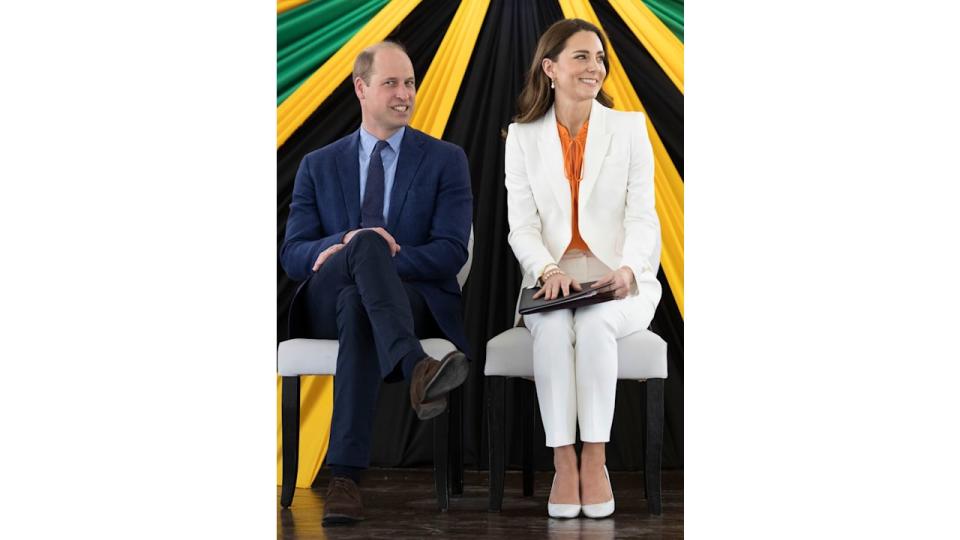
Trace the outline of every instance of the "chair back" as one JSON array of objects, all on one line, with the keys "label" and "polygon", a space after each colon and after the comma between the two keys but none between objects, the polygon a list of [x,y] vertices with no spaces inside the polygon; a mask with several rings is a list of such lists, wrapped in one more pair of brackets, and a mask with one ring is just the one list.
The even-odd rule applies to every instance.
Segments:
[{"label": "chair back", "polygon": [[472,263],[472,256],[474,240],[474,231],[471,225],[470,235],[468,241],[468,257],[465,263],[457,275],[457,280],[461,290],[462,290],[469,276]]}]

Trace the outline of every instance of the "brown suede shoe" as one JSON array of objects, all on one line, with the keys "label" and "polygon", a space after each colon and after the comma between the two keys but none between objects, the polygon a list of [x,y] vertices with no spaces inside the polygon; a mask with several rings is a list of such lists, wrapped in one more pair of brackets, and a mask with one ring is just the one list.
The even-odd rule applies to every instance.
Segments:
[{"label": "brown suede shoe", "polygon": [[350,524],[363,519],[363,507],[358,486],[352,479],[335,475],[330,481],[324,503],[323,517],[322,522],[323,526]]},{"label": "brown suede shoe", "polygon": [[410,394],[411,404],[420,419],[424,420],[437,416],[446,410],[447,404],[447,394],[452,390],[462,384],[467,378],[469,367],[466,357],[462,352],[454,351],[445,356],[440,362],[428,356],[415,365],[410,382]]}]

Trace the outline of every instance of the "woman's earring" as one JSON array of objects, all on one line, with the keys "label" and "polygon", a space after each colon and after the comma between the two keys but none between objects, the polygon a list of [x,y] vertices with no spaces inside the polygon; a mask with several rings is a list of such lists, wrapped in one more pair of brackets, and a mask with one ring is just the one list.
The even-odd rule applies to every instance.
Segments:
[{"label": "woman's earring", "polygon": [[553,79],[551,79],[550,88],[553,89],[555,88]]}]

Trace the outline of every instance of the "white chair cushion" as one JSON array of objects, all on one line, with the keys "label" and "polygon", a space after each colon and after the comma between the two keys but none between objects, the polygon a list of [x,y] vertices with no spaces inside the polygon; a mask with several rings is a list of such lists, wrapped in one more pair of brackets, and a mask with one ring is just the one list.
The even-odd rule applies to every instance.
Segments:
[{"label": "white chair cushion", "polygon": [[[281,342],[278,347],[278,374],[282,376],[317,375],[335,375],[339,346],[337,340],[308,339],[298,338]],[[450,352],[456,350],[456,346],[444,339],[432,338],[421,340],[421,345],[427,355],[437,359],[441,359]]]},{"label": "white chair cushion", "polygon": [[[619,358],[618,379],[644,380],[650,378],[667,378],[666,342],[656,334],[647,330],[641,330],[618,340],[618,354]],[[491,339],[487,345],[485,375],[533,378],[532,336],[528,329],[516,326]]]}]

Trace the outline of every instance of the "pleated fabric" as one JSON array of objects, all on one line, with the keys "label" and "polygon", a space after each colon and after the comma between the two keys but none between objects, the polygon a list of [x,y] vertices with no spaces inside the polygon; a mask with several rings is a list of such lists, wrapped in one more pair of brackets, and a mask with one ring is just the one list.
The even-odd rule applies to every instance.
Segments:
[{"label": "pleated fabric", "polygon": [[307,3],[311,0],[278,0],[277,5],[277,11],[278,15],[286,12]]},{"label": "pleated fabric", "polygon": [[418,85],[416,104],[411,122],[412,126],[432,136],[441,138],[461,82],[490,2],[490,0],[463,0],[455,14],[425,77]]},{"label": "pleated fabric", "polygon": [[[465,149],[470,166],[474,203],[474,261],[469,278],[463,291],[465,330],[476,357],[471,359],[470,374],[464,386],[464,462],[485,469],[488,463],[484,405],[484,366],[487,341],[513,325],[514,308],[521,281],[519,266],[507,242],[506,193],[504,185],[504,138],[500,135],[516,113],[516,100],[522,88],[526,70],[534,53],[538,37],[553,23],[563,17],[557,2],[528,2],[512,0],[492,0],[443,137]],[[507,417],[508,464],[519,467],[520,458],[516,443],[520,439],[522,424],[517,416]],[[538,465],[553,463],[542,448],[543,435],[535,448]]]},{"label": "pleated fabric", "polygon": [[[355,2],[313,0],[282,12],[278,6],[278,75],[278,246],[282,242],[296,169],[304,155],[357,129],[361,115],[349,77],[355,55],[363,48],[386,37],[403,43],[409,52],[418,81],[417,105],[410,125],[463,147],[469,159],[474,203],[474,264],[463,292],[466,333],[475,353],[464,389],[464,449],[466,466],[486,468],[487,447],[483,400],[486,341],[512,325],[514,306],[522,275],[507,242],[506,193],[503,182],[503,131],[516,113],[516,102],[539,35],[554,21],[575,15],[600,25],[610,38],[611,72],[604,88],[614,97],[616,109],[645,111],[655,153],[657,210],[663,226],[663,262],[657,277],[666,290],[650,327],[668,342],[668,372],[665,397],[666,415],[663,462],[665,468],[683,468],[683,132],[682,3],[675,0],[644,0],[644,4],[610,0],[362,0]],[[419,422],[407,405],[407,384],[381,385],[371,459],[373,466],[413,466],[433,463],[430,423]],[[328,377],[303,377],[301,397],[301,442],[298,487],[309,486],[321,466],[328,442],[333,380]],[[637,382],[618,382],[616,416],[606,454],[611,469],[642,468],[643,393]],[[278,338],[287,339],[287,311],[295,285],[278,266]],[[508,464],[519,467],[520,418],[508,418]],[[534,438],[536,466],[548,469],[553,461],[540,427]],[[286,75],[281,91],[279,63],[282,43],[286,67],[299,65],[300,75]],[[341,13],[340,17],[303,17],[311,9],[315,13]],[[281,471],[278,428],[278,480]],[[284,16],[283,38],[279,27]]]},{"label": "pleated fabric", "polygon": [[644,4],[660,19],[682,43],[684,39],[684,21],[683,0],[644,0]]},{"label": "pleated fabric", "polygon": [[330,0],[323,2],[312,2],[277,17],[277,77],[278,105],[297,89],[303,82],[362,28],[384,7],[388,0]]},{"label": "pleated fabric", "polygon": [[312,74],[291,94],[278,107],[278,139],[277,146],[280,147],[287,139],[333,91],[344,78],[351,74],[356,56],[365,48],[385,39],[410,12],[419,4],[421,0],[398,0],[388,4],[363,26],[344,46],[340,48],[316,71]]},{"label": "pleated fabric", "polygon": [[603,29],[607,35],[633,88],[636,92],[666,151],[682,179],[683,173],[683,95],[656,62],[606,0],[595,0],[592,4]]},{"label": "pleated fabric", "polygon": [[683,44],[663,23],[651,10],[641,3],[624,0],[609,0],[610,4],[616,11],[642,44],[649,52],[682,93],[683,89]]}]

